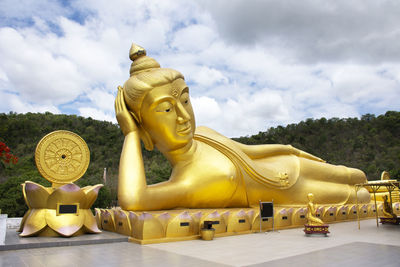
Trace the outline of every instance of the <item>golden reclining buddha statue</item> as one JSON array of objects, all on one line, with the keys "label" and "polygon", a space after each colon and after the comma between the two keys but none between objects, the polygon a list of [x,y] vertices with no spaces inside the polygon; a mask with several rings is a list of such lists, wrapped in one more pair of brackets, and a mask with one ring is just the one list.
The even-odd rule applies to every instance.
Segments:
[{"label": "golden reclining buddha statue", "polygon": [[[258,205],[259,201],[269,201],[273,199],[274,203],[284,205],[306,205],[309,200],[305,197],[310,192],[314,193],[316,201],[321,204],[335,204],[356,203],[354,184],[366,182],[365,174],[357,169],[329,164],[317,157],[288,145],[271,144],[259,145],[245,145],[232,140],[207,127],[196,127],[194,114],[190,100],[188,87],[182,74],[175,70],[161,67],[157,61],[146,55],[145,49],[133,43],[129,55],[132,62],[130,69],[130,77],[122,87],[118,87],[118,92],[115,102],[116,118],[125,137],[120,160],[118,190],[119,203],[122,209],[131,211],[146,210],[161,210],[179,208],[221,208],[248,207]],[[140,140],[144,143],[146,149],[151,150],[155,147],[165,156],[172,166],[172,172],[168,181],[147,186],[141,149]],[[369,203],[370,196],[367,190],[361,189],[358,193],[358,202]]]}]

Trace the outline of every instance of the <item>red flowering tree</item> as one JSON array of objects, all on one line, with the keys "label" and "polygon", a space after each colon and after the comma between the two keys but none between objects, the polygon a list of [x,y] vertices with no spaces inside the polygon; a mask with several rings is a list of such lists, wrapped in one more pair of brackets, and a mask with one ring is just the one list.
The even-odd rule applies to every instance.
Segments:
[{"label": "red flowering tree", "polygon": [[10,163],[16,164],[18,161],[18,157],[10,153],[10,149],[5,143],[1,142],[0,143],[0,161],[4,162],[5,163]]}]

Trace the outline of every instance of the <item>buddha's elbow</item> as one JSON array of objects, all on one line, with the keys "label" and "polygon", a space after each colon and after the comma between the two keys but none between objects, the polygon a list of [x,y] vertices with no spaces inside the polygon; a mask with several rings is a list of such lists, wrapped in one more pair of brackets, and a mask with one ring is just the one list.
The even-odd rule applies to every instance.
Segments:
[{"label": "buddha's elbow", "polygon": [[294,154],[298,156],[300,155],[300,151],[291,145],[289,144],[285,145],[285,146],[289,154]]},{"label": "buddha's elbow", "polygon": [[140,206],[138,202],[139,202],[137,198],[135,198],[133,194],[121,193],[118,194],[118,198],[119,206],[124,210],[132,211],[136,210],[140,210],[139,206]]}]

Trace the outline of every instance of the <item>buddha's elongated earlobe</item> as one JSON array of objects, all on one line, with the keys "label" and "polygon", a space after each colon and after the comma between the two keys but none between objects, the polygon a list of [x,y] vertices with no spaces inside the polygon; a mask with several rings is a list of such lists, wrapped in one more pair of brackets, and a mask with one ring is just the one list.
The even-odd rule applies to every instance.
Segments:
[{"label": "buddha's elongated earlobe", "polygon": [[148,132],[144,129],[135,113],[129,111],[133,118],[134,118],[135,122],[137,125],[139,130],[139,134],[142,141],[146,150],[151,151],[154,149],[154,145]]},{"label": "buddha's elongated earlobe", "polygon": [[154,145],[152,141],[150,136],[146,130],[140,125],[139,128],[139,134],[142,141],[146,150],[151,151],[154,149]]}]

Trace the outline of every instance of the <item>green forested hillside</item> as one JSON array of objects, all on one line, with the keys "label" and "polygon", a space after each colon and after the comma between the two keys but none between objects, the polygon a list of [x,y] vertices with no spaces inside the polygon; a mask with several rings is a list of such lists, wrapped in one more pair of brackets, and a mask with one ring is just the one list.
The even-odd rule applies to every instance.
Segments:
[{"label": "green forested hillside", "polygon": [[[76,183],[81,186],[92,184],[103,183],[103,170],[107,167],[107,179],[105,187],[101,189],[98,200],[93,206],[100,207],[105,207],[116,204],[116,193],[119,158],[123,142],[123,136],[117,125],[108,122],[95,120],[72,115],[35,114],[31,113],[23,114],[9,113],[11,114],[0,114],[0,141],[5,142],[13,154],[19,157],[19,161],[16,165],[0,163],[0,207],[3,213],[8,213],[10,217],[15,216],[22,216],[26,209],[22,195],[20,184],[27,180],[38,182],[45,186],[51,184],[41,177],[35,167],[34,154],[36,145],[43,136],[55,130],[68,130],[76,133],[82,137],[87,143],[91,152],[91,160],[87,173]],[[400,112],[390,111],[378,117],[368,114],[359,119],[355,118],[343,119],[311,119],[284,127],[280,126],[253,136],[236,138],[235,140],[248,144],[276,143],[290,144],[324,159],[329,163],[345,165],[362,169],[371,180],[378,179],[383,170],[388,170],[393,178],[400,178]],[[158,151],[149,152],[143,149],[143,154],[148,184],[156,183],[168,179],[171,169],[169,164]]]}]

